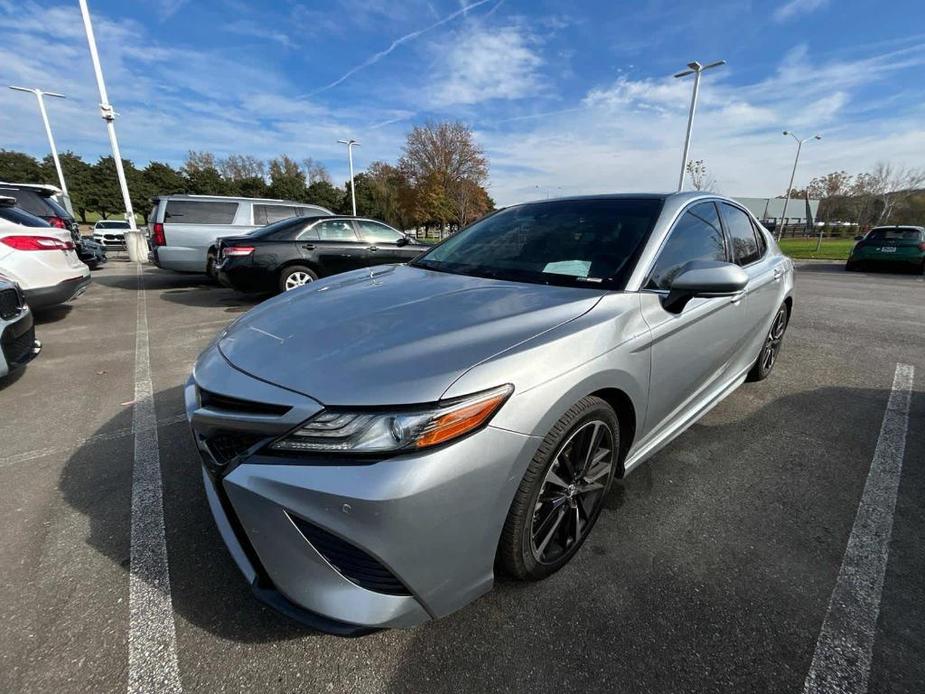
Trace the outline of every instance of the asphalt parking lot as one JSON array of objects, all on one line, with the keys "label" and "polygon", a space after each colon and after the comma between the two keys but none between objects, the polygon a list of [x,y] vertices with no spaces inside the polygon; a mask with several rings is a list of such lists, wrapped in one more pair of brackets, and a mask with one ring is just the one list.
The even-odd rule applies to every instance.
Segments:
[{"label": "asphalt parking lot", "polygon": [[[804,687],[875,452],[898,363],[915,368],[903,461],[867,685],[868,692],[925,691],[925,522],[920,501],[925,497],[925,283],[920,276],[844,272],[839,264],[800,264],[794,314],[776,372],[762,384],[746,384],[671,445],[613,489],[600,521],[576,560],[538,585],[499,582],[491,593],[446,619],[405,631],[384,631],[353,640],[314,634],[256,602],[218,538],[203,494],[198,456],[183,418],[182,386],[197,355],[220,328],[255,302],[195,278],[146,268],[143,277],[163,492],[165,530],[180,682],[186,691],[457,691],[798,692]],[[115,260],[94,275],[94,285],[70,307],[39,316],[37,332],[45,347],[38,360],[0,389],[0,563],[0,691],[125,691],[129,685],[129,631],[147,628],[128,613],[138,281],[132,265]]]}]

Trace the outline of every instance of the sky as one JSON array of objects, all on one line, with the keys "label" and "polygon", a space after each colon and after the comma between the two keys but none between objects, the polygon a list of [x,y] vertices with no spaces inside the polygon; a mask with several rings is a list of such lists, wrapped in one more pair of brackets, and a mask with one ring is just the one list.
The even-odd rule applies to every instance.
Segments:
[{"label": "sky", "polygon": [[[375,160],[396,161],[410,127],[431,120],[460,120],[471,127],[490,160],[489,191],[499,206],[548,196],[670,190],[676,187],[692,82],[671,77],[691,61],[727,60],[727,65],[704,73],[690,158],[704,160],[722,194],[771,197],[785,191],[797,145],[781,131],[788,128],[802,137],[822,135],[804,146],[795,186],[832,170],[864,171],[880,161],[925,168],[925,4],[919,0],[804,0],[687,2],[678,0],[321,0],[315,2],[219,0],[89,0],[123,156],[142,166],[152,159],[181,165],[188,149],[271,157],[281,154],[324,161],[338,184],[348,176],[342,137],[356,137],[355,164],[359,171]],[[0,0],[0,86],[16,84],[65,93],[68,100],[49,100],[48,107],[59,150],[71,150],[91,161],[110,152],[77,1]],[[45,156],[48,147],[33,96],[0,88],[0,147]]]}]

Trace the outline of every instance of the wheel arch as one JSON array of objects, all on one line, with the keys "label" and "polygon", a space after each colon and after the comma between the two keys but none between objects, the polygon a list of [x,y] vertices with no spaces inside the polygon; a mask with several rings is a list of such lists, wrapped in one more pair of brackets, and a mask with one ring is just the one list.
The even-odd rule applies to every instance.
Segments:
[{"label": "wheel arch", "polygon": [[624,471],[623,464],[636,436],[637,424],[637,413],[632,401],[628,394],[619,388],[604,388],[588,394],[592,396],[600,398],[613,408],[616,413],[620,429],[619,433],[620,441],[619,461],[620,465],[619,476],[622,476]]}]

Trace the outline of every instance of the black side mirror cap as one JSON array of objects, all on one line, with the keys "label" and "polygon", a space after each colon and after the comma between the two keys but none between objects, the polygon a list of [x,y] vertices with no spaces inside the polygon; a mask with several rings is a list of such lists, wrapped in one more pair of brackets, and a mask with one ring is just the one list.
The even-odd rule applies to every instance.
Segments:
[{"label": "black side mirror cap", "polygon": [[407,236],[403,236],[397,240],[396,243],[397,246],[404,246],[410,244],[410,240]]},{"label": "black side mirror cap", "polygon": [[668,312],[679,313],[693,297],[712,297],[733,296],[742,292],[748,284],[749,277],[741,267],[732,263],[717,261],[690,261],[682,267],[671,283],[669,293],[662,303]]}]

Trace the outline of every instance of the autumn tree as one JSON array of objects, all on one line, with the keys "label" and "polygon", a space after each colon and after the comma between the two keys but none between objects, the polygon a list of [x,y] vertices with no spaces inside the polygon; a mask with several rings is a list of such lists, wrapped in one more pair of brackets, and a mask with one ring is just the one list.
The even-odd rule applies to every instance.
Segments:
[{"label": "autumn tree", "polygon": [[475,141],[471,129],[459,122],[428,123],[414,128],[409,134],[399,164],[400,169],[417,192],[416,196],[418,217],[443,224],[454,222],[459,226],[465,225],[472,217],[470,205],[472,186],[484,187],[488,174],[488,163],[483,151]]},{"label": "autumn tree", "polygon": [[304,201],[306,196],[306,185],[305,176],[297,161],[284,154],[271,160],[269,166],[270,185],[268,191],[272,197],[297,201]]},{"label": "autumn tree", "polygon": [[318,182],[322,182],[331,183],[332,181],[326,166],[321,162],[311,157],[307,157],[302,160],[302,168],[305,179],[308,185]]}]

